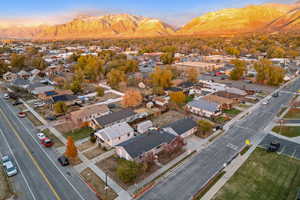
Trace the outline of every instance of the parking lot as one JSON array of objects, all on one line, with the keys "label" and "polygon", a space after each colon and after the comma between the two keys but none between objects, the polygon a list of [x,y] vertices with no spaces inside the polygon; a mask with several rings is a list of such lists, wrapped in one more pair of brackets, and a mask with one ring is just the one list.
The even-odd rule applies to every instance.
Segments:
[{"label": "parking lot", "polygon": [[278,151],[279,154],[287,155],[287,156],[300,160],[300,144],[278,137],[277,137],[274,135],[268,134],[259,145],[261,147],[267,149],[272,141],[275,141],[280,143],[280,147]]}]

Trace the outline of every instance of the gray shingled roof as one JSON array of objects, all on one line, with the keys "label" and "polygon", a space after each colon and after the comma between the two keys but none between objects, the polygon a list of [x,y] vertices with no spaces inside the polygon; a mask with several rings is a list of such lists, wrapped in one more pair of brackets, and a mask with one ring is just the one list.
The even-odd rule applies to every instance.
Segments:
[{"label": "gray shingled roof", "polygon": [[106,128],[100,130],[95,133],[95,135],[101,137],[106,140],[112,140],[114,139],[130,133],[132,133],[135,131],[127,124],[129,123],[124,122],[123,123],[119,123]]},{"label": "gray shingled roof", "polygon": [[214,102],[210,102],[206,100],[202,99],[197,99],[199,100],[194,100],[188,103],[189,106],[198,108],[204,110],[210,111],[211,112],[215,112],[219,110],[219,104],[218,104]]},{"label": "gray shingled roof", "polygon": [[179,135],[181,135],[194,128],[195,127],[197,127],[197,123],[193,120],[190,118],[185,118],[178,120],[163,127],[166,128],[172,128],[175,132],[176,133]]},{"label": "gray shingled roof", "polygon": [[147,152],[156,147],[162,144],[166,143],[170,143],[176,136],[170,133],[166,132],[162,130],[156,131],[158,130],[153,130],[144,134],[137,136],[126,141],[118,145],[118,146],[122,146],[132,158],[136,158],[143,154],[143,153]]},{"label": "gray shingled roof", "polygon": [[122,110],[117,112],[113,112],[109,114],[105,115],[95,119],[99,125],[104,126],[121,120],[132,116],[136,114],[130,109],[124,109]]}]

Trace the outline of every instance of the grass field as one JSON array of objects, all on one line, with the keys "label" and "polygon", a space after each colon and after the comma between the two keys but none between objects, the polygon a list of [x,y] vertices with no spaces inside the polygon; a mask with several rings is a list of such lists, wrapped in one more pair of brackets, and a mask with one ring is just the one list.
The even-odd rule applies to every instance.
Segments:
[{"label": "grass field", "polygon": [[229,115],[234,116],[239,115],[237,114],[241,113],[241,111],[237,109],[233,108],[229,110],[224,110],[223,112]]},{"label": "grass field", "polygon": [[88,137],[89,137],[92,132],[93,132],[95,131],[91,128],[89,127],[85,127],[83,128],[77,129],[73,131],[67,132],[69,133],[64,133],[64,135],[63,133],[64,137],[72,136],[75,141]]},{"label": "grass field", "polygon": [[279,127],[281,126],[277,126],[273,128],[273,131],[281,135],[288,137],[296,137],[300,136],[300,126],[296,127],[289,126],[285,126]]},{"label": "grass field", "polygon": [[300,119],[300,109],[298,108],[291,108],[288,112],[284,117],[284,118],[295,119]]},{"label": "grass field", "polygon": [[216,200],[295,200],[296,195],[300,185],[300,161],[281,155],[274,153],[267,153],[264,149],[257,148],[249,158],[230,180],[223,187],[216,195],[213,199]]}]

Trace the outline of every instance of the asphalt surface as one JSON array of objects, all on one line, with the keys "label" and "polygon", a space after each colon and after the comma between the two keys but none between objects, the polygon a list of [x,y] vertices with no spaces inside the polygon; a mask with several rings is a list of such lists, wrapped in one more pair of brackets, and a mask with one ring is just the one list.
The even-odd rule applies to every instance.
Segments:
[{"label": "asphalt surface", "polygon": [[[17,117],[17,109],[12,106],[0,97],[0,121],[1,137],[5,137],[6,140],[1,140],[1,151],[8,153],[13,156],[18,166],[20,173],[14,177],[14,184],[18,193],[20,192],[19,199],[49,200],[56,199],[68,200],[97,199],[95,195],[81,179],[71,167],[61,167],[57,161],[58,154],[52,149],[46,149],[40,145],[36,136],[37,131],[28,119],[21,119]],[[9,145],[12,150],[12,152],[7,151]]]},{"label": "asphalt surface", "polygon": [[284,119],[284,123],[287,124],[299,124],[300,123],[300,119],[289,119],[291,120],[287,119]]},{"label": "asphalt surface", "polygon": [[274,135],[268,134],[259,145],[259,146],[263,148],[268,149],[269,146],[271,142],[275,141],[280,143],[280,147],[278,151],[277,152],[284,155],[300,160],[300,144],[287,139],[281,138]]},{"label": "asphalt surface", "polygon": [[265,105],[261,105],[241,120],[236,122],[225,134],[216,140],[187,163],[176,169],[174,173],[161,182],[156,185],[153,189],[149,191],[142,197],[139,199],[150,200],[187,200],[192,198],[201,188],[205,186],[210,179],[221,170],[223,169],[225,165],[232,161],[239,152],[241,151],[245,144],[246,139],[253,141],[266,135],[262,130],[267,126],[280,110],[281,106],[287,105],[292,98],[294,94],[300,87],[300,80],[298,79],[292,84],[282,89],[286,92],[280,93],[278,98],[273,98],[269,104]]}]

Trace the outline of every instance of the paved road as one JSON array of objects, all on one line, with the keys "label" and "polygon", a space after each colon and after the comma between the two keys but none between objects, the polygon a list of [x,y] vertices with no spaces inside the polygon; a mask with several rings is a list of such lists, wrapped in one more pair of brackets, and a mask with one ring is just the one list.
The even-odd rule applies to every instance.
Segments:
[{"label": "paved road", "polygon": [[285,119],[284,122],[284,124],[300,124],[300,119]]},{"label": "paved road", "polygon": [[[68,200],[96,199],[95,195],[79,177],[73,169],[69,167],[64,168],[58,165],[58,162],[56,161],[57,155],[52,149],[45,149],[39,144],[35,135],[37,132],[28,119],[19,119],[16,115],[17,110],[0,97],[0,126],[2,137],[6,138],[9,146],[12,148],[16,161],[19,165],[19,169],[23,173],[16,176],[24,175],[23,182],[26,180],[28,184],[27,188],[19,188],[27,193],[26,194],[24,199],[49,200],[55,199]],[[16,180],[16,185],[20,185],[22,180]],[[31,190],[33,192],[26,192],[27,190]]]},{"label": "paved road", "polygon": [[259,107],[246,117],[244,119],[237,122],[223,135],[196,156],[189,162],[177,169],[174,174],[170,176],[161,182],[139,199],[152,200],[185,200],[190,199],[218,172],[223,168],[225,164],[231,161],[243,147],[246,139],[254,140],[265,136],[262,131],[271,121],[275,117],[281,106],[286,105],[293,96],[293,92],[297,91],[300,87],[300,79],[298,79],[291,85],[289,85],[282,90],[287,91],[279,94],[281,95],[276,98],[272,98],[271,103]]}]

